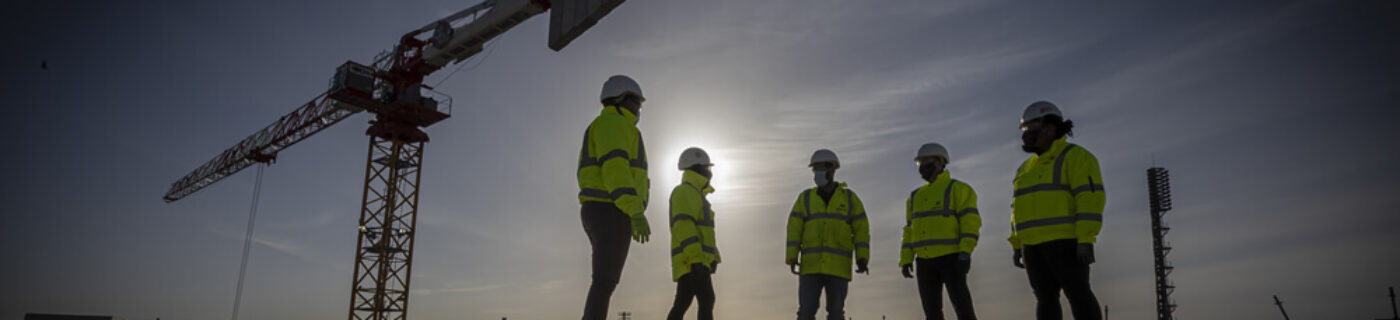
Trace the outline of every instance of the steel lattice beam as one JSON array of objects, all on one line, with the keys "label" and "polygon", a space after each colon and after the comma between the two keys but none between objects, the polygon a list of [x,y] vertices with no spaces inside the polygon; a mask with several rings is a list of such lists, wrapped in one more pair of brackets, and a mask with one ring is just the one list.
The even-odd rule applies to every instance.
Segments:
[{"label": "steel lattice beam", "polygon": [[239,171],[257,162],[270,162],[278,152],[350,116],[364,109],[330,99],[331,91],[322,94],[254,134],[241,141],[172,184],[170,189],[163,198],[166,202],[176,201]]},{"label": "steel lattice beam", "polygon": [[1156,288],[1157,320],[1169,320],[1174,319],[1172,314],[1177,307],[1170,297],[1175,288],[1168,278],[1173,268],[1165,258],[1172,248],[1166,243],[1165,237],[1170,228],[1166,226],[1163,217],[1172,207],[1170,191],[1169,172],[1163,168],[1149,168],[1147,172],[1154,254],[1154,265]]},{"label": "steel lattice beam", "polygon": [[418,186],[420,180],[423,142],[406,142],[402,140],[371,136],[370,140],[360,221],[349,319],[377,320],[406,319],[418,201]]}]

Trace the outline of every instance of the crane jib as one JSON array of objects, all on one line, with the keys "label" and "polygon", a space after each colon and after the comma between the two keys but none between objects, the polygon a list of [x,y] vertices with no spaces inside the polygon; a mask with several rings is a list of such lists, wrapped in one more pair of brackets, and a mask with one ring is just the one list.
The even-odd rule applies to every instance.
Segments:
[{"label": "crane jib", "polygon": [[273,123],[241,141],[172,184],[171,188],[163,198],[167,202],[176,201],[241,170],[255,163],[269,161],[280,151],[362,110],[362,109],[328,97],[336,91],[332,90],[319,96]]}]

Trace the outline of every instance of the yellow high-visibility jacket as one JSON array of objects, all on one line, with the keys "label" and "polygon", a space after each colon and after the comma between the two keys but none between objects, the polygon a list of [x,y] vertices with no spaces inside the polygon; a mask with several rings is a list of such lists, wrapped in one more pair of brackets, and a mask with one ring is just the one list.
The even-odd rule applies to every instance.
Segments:
[{"label": "yellow high-visibility jacket", "polygon": [[867,215],[859,198],[845,183],[841,183],[827,204],[818,194],[818,188],[808,189],[799,194],[790,214],[787,229],[786,260],[800,258],[800,274],[826,274],[851,279],[853,259],[869,259],[870,251],[869,247],[870,237]]},{"label": "yellow high-visibility jacket", "polygon": [[585,131],[579,158],[577,177],[580,190],[578,196],[580,202],[593,201],[612,203],[629,217],[643,214],[647,205],[650,181],[647,175],[647,159],[644,145],[640,132],[635,125],[638,118],[628,110],[614,106],[606,106]]},{"label": "yellow high-visibility jacket", "polygon": [[1033,155],[1020,166],[1014,180],[1014,195],[1012,203],[1012,232],[1008,239],[1014,249],[1019,249],[1024,245],[1034,245],[1055,240],[1076,239],[1078,243],[1094,243],[1100,231],[1106,199],[1098,161],[1094,155],[1082,147],[1066,142],[1066,138],[1062,137],[1054,142],[1051,148],[1042,154]]},{"label": "yellow high-visibility jacket", "polygon": [[692,265],[698,264],[713,270],[713,264],[721,260],[715,240],[714,227],[714,212],[705,196],[715,190],[707,184],[709,179],[693,171],[687,170],[683,173],[682,182],[671,191],[670,203],[671,256],[674,282],[692,270]]},{"label": "yellow high-visibility jacket", "polygon": [[950,178],[949,171],[943,171],[934,180],[914,190],[906,203],[906,224],[903,229],[900,262],[901,268],[913,262],[915,257],[930,258],[959,253],[972,253],[977,244],[980,234],[981,221],[977,206],[977,196],[973,188],[966,183]]}]

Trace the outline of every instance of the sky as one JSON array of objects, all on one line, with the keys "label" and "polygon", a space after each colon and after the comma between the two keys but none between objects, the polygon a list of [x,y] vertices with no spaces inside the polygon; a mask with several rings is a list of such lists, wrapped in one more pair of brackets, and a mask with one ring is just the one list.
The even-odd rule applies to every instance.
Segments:
[{"label": "sky", "polygon": [[[786,218],[795,194],[812,184],[806,162],[813,149],[832,148],[844,164],[835,176],[861,195],[872,222],[872,271],[853,280],[846,312],[855,319],[914,319],[922,316],[914,280],[902,279],[897,266],[903,199],[921,183],[911,157],[923,142],[940,142],[950,150],[952,176],[976,188],[984,222],[969,278],[977,311],[985,319],[1029,319],[1035,304],[1024,272],[1011,266],[1008,227],[1012,172],[1024,158],[1016,125],[1023,107],[1037,100],[1054,101],[1076,125],[1072,139],[1099,158],[1109,197],[1092,275],[1093,288],[1114,319],[1150,319],[1155,313],[1152,250],[1144,170],[1155,165],[1171,170],[1174,208],[1167,216],[1178,317],[1185,319],[1279,319],[1271,295],[1278,295],[1294,319],[1372,319],[1389,315],[1386,287],[1399,285],[1400,176],[1396,172],[1400,85],[1400,4],[1394,1],[1170,1],[1016,2],[1008,1],[636,0],[625,3],[559,53],[546,49],[548,19],[542,14],[505,33],[480,55],[427,78],[453,99],[452,118],[428,128],[409,313],[413,319],[577,319],[589,284],[589,248],[580,223],[574,176],[579,136],[598,111],[597,93],[607,76],[626,73],[639,81],[648,97],[639,124],[649,148],[653,204],[661,204],[681,175],[670,165],[686,146],[705,147],[715,160],[716,235],[726,260],[715,279],[720,319],[780,319],[794,316],[797,280],[782,262]],[[406,32],[476,3],[469,1],[257,1],[7,1],[0,5],[3,131],[10,151],[0,161],[4,171],[0,318],[19,318],[25,313],[101,314],[134,319],[218,319],[230,317],[255,176],[249,169],[175,203],[160,200],[174,180],[323,91],[336,66],[350,59],[366,63]],[[369,116],[361,113],[290,148],[266,169],[240,315],[249,319],[323,319],[347,315]],[[634,244],[610,310],[632,312],[637,319],[661,319],[673,300],[664,206],[651,207],[652,243]]]}]

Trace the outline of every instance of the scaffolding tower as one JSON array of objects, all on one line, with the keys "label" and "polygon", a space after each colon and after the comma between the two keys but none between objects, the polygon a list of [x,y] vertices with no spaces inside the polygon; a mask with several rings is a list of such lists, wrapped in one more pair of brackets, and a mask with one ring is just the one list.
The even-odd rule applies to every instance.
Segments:
[{"label": "scaffolding tower", "polygon": [[1170,187],[1168,170],[1160,167],[1154,167],[1147,170],[1148,188],[1150,205],[1154,255],[1155,265],[1157,320],[1169,320],[1174,319],[1172,314],[1176,307],[1175,302],[1169,297],[1176,287],[1168,280],[1168,276],[1174,268],[1166,261],[1166,256],[1172,249],[1165,240],[1165,236],[1170,229],[1163,220],[1163,216],[1171,209]]}]

